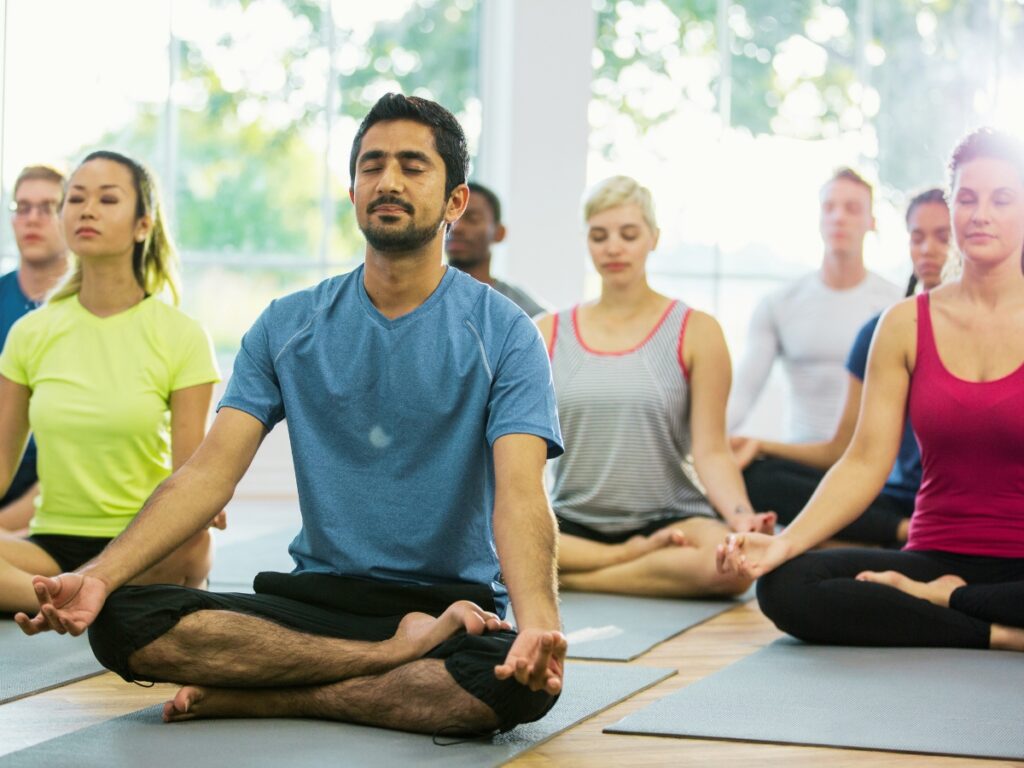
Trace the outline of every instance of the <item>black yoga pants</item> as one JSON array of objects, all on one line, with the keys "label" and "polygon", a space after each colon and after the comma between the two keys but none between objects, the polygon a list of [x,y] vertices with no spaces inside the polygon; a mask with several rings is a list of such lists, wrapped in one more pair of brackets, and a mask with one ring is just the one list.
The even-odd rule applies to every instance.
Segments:
[{"label": "black yoga pants", "polygon": [[[824,476],[821,471],[799,463],[781,459],[769,458],[754,461],[744,471],[743,475],[751,502],[757,511],[776,511],[780,525],[789,525],[807,503]],[[884,493],[877,497],[858,519],[836,534],[835,538],[847,541],[887,545],[897,544],[897,529],[901,522],[912,515],[913,501],[902,501]]]},{"label": "black yoga pants", "polygon": [[[1012,583],[1024,581],[1024,559],[996,558],[931,551],[894,551],[850,548],[807,552],[760,578],[756,589],[761,610],[782,630],[807,642],[838,645],[988,648],[991,622],[1024,626],[1021,603],[1022,585]],[[946,574],[958,575],[971,586],[954,591],[950,608],[940,607],[886,585],[856,581],[857,574],[864,571],[897,571],[915,580],[927,582]]]}]

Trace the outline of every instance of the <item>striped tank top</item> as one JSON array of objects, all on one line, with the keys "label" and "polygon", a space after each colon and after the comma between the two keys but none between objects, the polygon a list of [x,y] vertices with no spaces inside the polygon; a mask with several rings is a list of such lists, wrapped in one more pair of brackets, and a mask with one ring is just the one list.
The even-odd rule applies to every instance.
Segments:
[{"label": "striped tank top", "polygon": [[557,516],[599,531],[613,534],[637,530],[653,522],[699,515],[715,516],[709,503],[690,478],[689,383],[682,357],[683,340],[690,311],[682,302],[673,301],[645,340],[633,349],[619,352],[598,352],[587,348],[578,331],[578,307],[556,315],[549,349],[565,453],[553,463],[552,506]]}]

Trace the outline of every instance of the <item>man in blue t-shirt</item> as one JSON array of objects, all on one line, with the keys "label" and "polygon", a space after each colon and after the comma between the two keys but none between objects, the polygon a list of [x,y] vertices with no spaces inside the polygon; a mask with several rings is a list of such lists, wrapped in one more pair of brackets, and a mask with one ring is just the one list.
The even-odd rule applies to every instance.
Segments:
[{"label": "man in blue t-shirt", "polygon": [[[90,640],[99,660],[128,679],[163,680],[185,684],[163,712],[166,720],[224,716],[314,716],[417,731],[487,732],[540,718],[561,691],[565,649],[556,600],[554,519],[542,484],[544,461],[562,452],[548,359],[538,332],[523,312],[500,295],[442,262],[444,230],[466,210],[468,157],[464,134],[453,116],[434,102],[389,93],[373,106],[352,144],[350,196],[368,245],[361,268],[271,303],[244,338],[216,422],[191,461],[160,487],[130,527],[95,560],[75,573],[35,581],[44,607],[36,618],[16,617],[27,633],[55,627],[79,634],[91,623]],[[260,573],[252,595],[223,595],[169,586],[118,588],[205,525],[226,504],[267,431],[287,416],[304,525],[289,549],[297,566],[291,574]],[[502,618],[508,598],[514,604],[518,633]]]},{"label": "man in blue t-shirt", "polygon": [[[57,213],[63,196],[64,176],[54,168],[42,165],[24,167],[15,182],[11,207],[11,221],[19,256],[18,268],[0,277],[0,350],[13,324],[28,312],[38,307],[67,271],[68,262],[67,247]],[[0,530],[20,530],[26,527],[34,512],[34,499],[36,495],[36,453],[34,441],[29,440],[20,464],[0,500]]]}]

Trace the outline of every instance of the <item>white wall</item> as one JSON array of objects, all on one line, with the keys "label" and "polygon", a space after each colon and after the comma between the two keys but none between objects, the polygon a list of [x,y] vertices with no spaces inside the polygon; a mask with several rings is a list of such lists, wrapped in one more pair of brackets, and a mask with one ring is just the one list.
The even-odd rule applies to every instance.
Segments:
[{"label": "white wall", "polygon": [[483,103],[483,126],[474,178],[494,189],[503,202],[503,216],[509,229],[507,244],[495,253],[495,273],[521,286],[555,308],[581,300],[586,259],[579,210],[585,183],[589,129],[587,113],[590,95],[596,18],[589,0],[486,0],[482,6],[481,57],[481,99]]}]

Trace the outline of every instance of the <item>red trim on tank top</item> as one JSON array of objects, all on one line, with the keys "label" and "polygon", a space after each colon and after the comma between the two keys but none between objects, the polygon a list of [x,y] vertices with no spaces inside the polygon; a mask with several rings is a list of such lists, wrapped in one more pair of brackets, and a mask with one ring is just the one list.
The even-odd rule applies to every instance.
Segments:
[{"label": "red trim on tank top", "polygon": [[690,376],[683,357],[683,349],[684,339],[692,309],[688,308],[685,313],[681,324],[678,343],[677,352],[678,359],[681,370],[686,381],[689,382]]},{"label": "red trim on tank top", "polygon": [[559,314],[557,312],[552,315],[553,321],[552,333],[548,348],[549,361],[553,361],[553,356],[558,332]]},{"label": "red trim on tank top", "polygon": [[601,351],[595,350],[587,346],[580,333],[578,321],[578,313],[579,305],[574,306],[572,310],[572,320],[574,332],[578,343],[587,352],[594,355],[603,356],[620,356],[632,353],[643,347],[657,332],[661,327],[671,310],[678,304],[678,300],[672,300],[662,315],[647,336],[639,343],[630,349],[618,351]]}]

